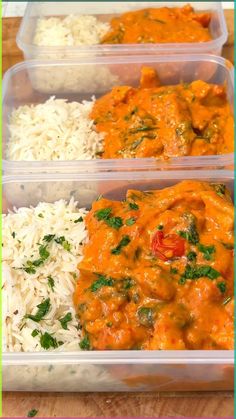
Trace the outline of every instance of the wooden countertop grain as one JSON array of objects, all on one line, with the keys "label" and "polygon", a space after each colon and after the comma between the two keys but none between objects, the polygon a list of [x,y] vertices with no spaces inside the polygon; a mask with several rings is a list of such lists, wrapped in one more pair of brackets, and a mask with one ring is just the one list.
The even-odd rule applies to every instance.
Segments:
[{"label": "wooden countertop grain", "polygon": [[179,417],[197,417],[206,418],[215,417],[219,418],[228,417],[233,417],[234,407],[234,401],[233,392],[211,392],[205,393],[201,392],[187,393],[23,393],[8,392],[3,394],[3,417],[24,417],[32,409],[38,410],[38,417],[58,418],[62,417],[75,418],[84,417],[82,418],[139,417]]}]

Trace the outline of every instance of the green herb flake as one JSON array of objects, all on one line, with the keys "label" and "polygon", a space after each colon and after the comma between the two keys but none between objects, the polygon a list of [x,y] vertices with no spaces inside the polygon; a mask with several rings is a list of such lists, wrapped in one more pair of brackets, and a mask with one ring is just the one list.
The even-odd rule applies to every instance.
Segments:
[{"label": "green herb flake", "polygon": [[40,343],[43,348],[47,350],[51,348],[51,347],[55,349],[56,348],[58,347],[58,343],[56,339],[51,335],[47,332],[43,333],[40,338]]},{"label": "green herb flake", "polygon": [[55,235],[56,234],[47,234],[49,235],[45,235],[43,238],[43,241],[46,241],[48,243],[52,241],[54,239]]},{"label": "green herb flake", "polygon": [[11,234],[14,239],[16,237],[16,233],[15,232],[11,232],[13,233]]},{"label": "green herb flake", "polygon": [[170,273],[173,274],[177,274],[178,273],[178,269],[173,267],[170,268]]},{"label": "green herb flake", "polygon": [[47,245],[40,245],[39,250],[39,254],[42,260],[44,261],[48,258],[50,254],[47,249]]},{"label": "green herb flake", "polygon": [[43,214],[41,213],[39,213],[38,216],[40,218],[44,218]]},{"label": "green herb flake", "polygon": [[199,240],[199,237],[197,231],[192,228],[191,229],[184,231],[179,231],[177,232],[180,236],[181,237],[185,239],[190,243],[193,244],[197,244]]},{"label": "green herb flake", "polygon": [[79,218],[74,221],[74,223],[78,223],[83,222],[83,218],[81,215]]},{"label": "green herb flake", "polygon": [[115,255],[119,255],[121,252],[122,248],[127,246],[130,242],[131,240],[129,236],[128,235],[124,235],[126,236],[123,236],[120,242],[116,247],[111,250],[111,254]]},{"label": "green herb flake", "polygon": [[97,219],[99,221],[103,220],[107,220],[109,217],[112,211],[112,209],[110,208],[102,208],[104,209],[97,210],[94,214],[94,215]]},{"label": "green herb flake", "polygon": [[131,112],[124,116],[124,120],[127,121],[129,121],[134,114],[138,112],[138,108],[136,105]]},{"label": "green herb flake", "polygon": [[162,231],[164,228],[165,227],[161,224],[157,226],[157,230],[160,231]]},{"label": "green herb flake", "polygon": [[145,125],[138,127],[131,130],[130,129],[130,133],[134,134],[140,132],[144,132],[156,129],[158,127],[154,126],[150,126]]},{"label": "green herb flake", "polygon": [[137,313],[139,321],[140,324],[144,326],[149,327],[153,325],[154,321],[153,315],[153,311],[152,308],[148,307],[142,307],[138,309]]},{"label": "green herb flake", "polygon": [[48,286],[52,289],[50,290],[54,291],[55,282],[53,278],[50,276],[48,276],[47,280],[48,278]]},{"label": "green herb flake", "polygon": [[34,329],[31,334],[32,337],[35,337],[40,333],[39,330],[35,329]]},{"label": "green herb flake", "polygon": [[196,261],[197,255],[197,253],[193,251],[189,251],[191,252],[188,252],[187,256],[187,260],[190,261]]},{"label": "green herb flake", "polygon": [[46,259],[42,258],[32,261],[28,261],[26,262],[28,266],[33,266],[38,267],[42,265]]},{"label": "green herb flake", "polygon": [[177,233],[182,237],[186,239],[189,243],[194,244],[196,245],[199,241],[199,235],[197,229],[196,222],[196,218],[193,214],[189,213],[185,213],[187,214],[184,214],[184,218],[188,221],[188,228],[184,231],[178,231]]},{"label": "green herb flake", "polygon": [[80,348],[83,350],[89,350],[91,349],[90,344],[89,336],[86,334],[79,344]]},{"label": "green herb flake", "polygon": [[209,260],[207,261],[212,260],[213,256],[214,252],[215,254],[215,250],[216,250],[214,245],[208,246],[202,245],[204,244],[199,243],[198,245],[198,249],[202,254],[203,252],[204,259]]},{"label": "green herb flake", "polygon": [[92,292],[96,292],[97,291],[104,286],[113,286],[114,284],[114,280],[111,278],[104,275],[97,274],[98,278],[91,286],[90,289]]},{"label": "green herb flake", "polygon": [[27,266],[29,267],[24,267],[22,268],[26,273],[31,274],[35,274],[36,273],[36,269],[32,266]]},{"label": "green herb flake", "polygon": [[207,277],[212,280],[217,279],[217,278],[222,275],[216,270],[210,266],[206,265],[201,265],[197,266],[197,265],[192,266],[188,264],[187,263],[185,270],[184,275],[183,273],[183,278],[188,279],[198,279],[202,277]]},{"label": "green herb flake", "polygon": [[113,323],[111,322],[107,322],[106,325],[108,327],[112,327],[113,325]]},{"label": "green herb flake", "polygon": [[128,226],[132,226],[134,223],[135,225],[136,219],[133,217],[130,218],[125,221],[125,224]]},{"label": "green herb flake", "polygon": [[224,184],[211,184],[211,185],[215,191],[217,195],[220,195],[218,196],[223,197],[225,195],[226,189],[226,185]]},{"label": "green herb flake", "polygon": [[179,280],[178,282],[180,285],[184,285],[186,282],[186,278],[182,276]]},{"label": "green herb flake", "polygon": [[133,142],[130,147],[131,150],[135,150],[143,141],[145,137],[141,137],[141,138]]},{"label": "green herb flake", "polygon": [[226,284],[225,282],[218,282],[217,285],[218,288],[222,294],[226,292],[226,287],[227,289]]},{"label": "green herb flake", "polygon": [[69,311],[63,318],[59,319],[59,323],[60,322],[62,327],[64,330],[68,330],[67,323],[68,325],[68,322],[72,321],[72,315]]},{"label": "green herb flake", "polygon": [[44,300],[41,304],[37,305],[38,310],[36,314],[35,315],[27,314],[26,313],[25,318],[28,318],[36,322],[38,322],[43,319],[45,315],[49,312],[51,305],[49,297],[48,299]]},{"label": "green herb flake", "polygon": [[35,417],[37,415],[38,411],[39,410],[33,409],[32,409],[27,413],[27,417]]},{"label": "green herb flake", "polygon": [[117,230],[121,228],[123,225],[123,221],[121,217],[112,217],[105,220],[105,221],[107,225]]},{"label": "green herb flake", "polygon": [[62,245],[62,246],[65,250],[69,251],[71,250],[71,246],[69,242],[66,240],[64,236],[61,236],[57,238],[56,237],[55,242],[58,244]]},{"label": "green herb flake", "polygon": [[25,263],[27,264],[20,269],[23,269],[26,273],[31,274],[35,274],[36,272],[36,271],[35,267],[39,267],[40,266],[47,260],[50,255],[50,254],[47,249],[47,245],[40,245],[39,247],[39,251],[40,259],[37,259],[33,261],[30,261],[30,260]]},{"label": "green herb flake", "polygon": [[139,211],[139,206],[134,202],[129,202],[129,204],[128,204],[130,209],[133,210],[137,211],[138,209]]},{"label": "green herb flake", "polygon": [[128,277],[129,278],[124,278],[123,281],[123,289],[127,290],[133,287],[134,283],[132,279]]}]

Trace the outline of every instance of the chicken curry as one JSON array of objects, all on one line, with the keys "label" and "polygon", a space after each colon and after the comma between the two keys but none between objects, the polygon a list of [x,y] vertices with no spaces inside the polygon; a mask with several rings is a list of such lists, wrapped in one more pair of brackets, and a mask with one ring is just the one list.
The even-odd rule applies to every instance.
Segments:
[{"label": "chicken curry", "polygon": [[158,79],[155,69],[143,66],[141,76],[140,87],[136,88],[128,86],[116,86],[108,93],[96,101],[92,110],[91,117],[94,121],[96,131],[104,133],[104,150],[101,154],[101,158],[105,159],[154,157],[159,158],[168,158],[186,156],[194,156],[224,154],[233,151],[233,117],[227,97],[225,86],[207,83],[200,80],[182,84],[161,86]]},{"label": "chicken curry", "polygon": [[190,5],[186,5],[181,8],[170,8],[166,7],[154,8],[150,8],[128,12],[123,14],[118,17],[112,19],[110,23],[111,27],[110,31],[106,33],[101,42],[103,44],[155,43],[181,43],[206,42],[212,39],[211,34],[209,30],[209,26],[211,18],[211,13],[207,12],[196,13]]},{"label": "chicken curry", "polygon": [[183,181],[173,186],[160,190],[152,190],[145,192],[129,190],[124,201],[112,201],[102,198],[92,204],[92,208],[86,218],[89,240],[84,249],[84,256],[79,265],[80,274],[74,296],[74,303],[81,323],[83,338],[81,342],[81,349],[111,350],[130,349],[158,350],[191,349],[233,349],[233,206],[229,193],[224,184],[213,184],[197,181]]}]

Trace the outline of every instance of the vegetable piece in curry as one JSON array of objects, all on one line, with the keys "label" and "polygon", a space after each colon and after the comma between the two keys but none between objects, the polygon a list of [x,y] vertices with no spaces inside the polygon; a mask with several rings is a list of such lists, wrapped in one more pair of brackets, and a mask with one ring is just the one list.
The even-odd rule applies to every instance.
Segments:
[{"label": "vegetable piece in curry", "polygon": [[[136,190],[128,190],[125,201],[113,201],[103,198],[93,203],[92,208],[85,219],[90,241],[85,245],[83,260],[79,264],[80,275],[74,296],[74,302],[80,320],[87,349],[108,350],[130,349],[159,350],[184,349],[233,349],[233,205],[228,191],[225,186],[195,181],[184,181],[166,189],[143,192]],[[118,228],[106,221],[113,218],[122,220]]]},{"label": "vegetable piece in curry", "polygon": [[206,42],[212,39],[209,29],[211,14],[208,12],[195,12],[193,8],[188,4],[181,8],[170,8],[166,7],[154,8],[150,8],[127,12],[111,20],[111,29],[103,38],[101,42],[103,44],[156,43],[187,43]]},{"label": "vegetable piece in curry", "polygon": [[108,93],[96,101],[91,112],[91,117],[94,121],[96,131],[104,133],[104,151],[101,156],[105,159],[114,158],[142,158],[146,157],[167,158],[186,156],[212,155],[229,153],[233,151],[234,136],[233,127],[233,117],[227,97],[225,86],[207,83],[200,80],[182,84],[161,86],[154,68],[143,67],[141,73],[140,87],[136,88],[128,86],[116,86]]}]

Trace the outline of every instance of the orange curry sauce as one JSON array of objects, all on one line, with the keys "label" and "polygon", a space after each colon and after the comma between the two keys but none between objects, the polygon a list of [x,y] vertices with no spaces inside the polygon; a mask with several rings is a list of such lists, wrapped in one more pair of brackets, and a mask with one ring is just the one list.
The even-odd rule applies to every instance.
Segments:
[{"label": "orange curry sauce", "polygon": [[205,42],[212,39],[209,29],[211,14],[207,12],[196,13],[190,5],[186,5],[181,8],[171,8],[165,7],[144,9],[125,13],[118,17],[112,19],[110,23],[111,29],[103,38],[101,42],[103,44],[156,43],[180,43]]},{"label": "orange curry sauce", "polygon": [[101,156],[105,159],[112,158],[139,158],[146,157],[167,158],[194,155],[209,155],[229,153],[233,151],[233,117],[227,97],[225,87],[221,85],[209,84],[203,81],[195,81],[191,83],[168,86],[159,86],[158,78],[154,69],[147,67],[143,67],[141,76],[140,87],[136,88],[128,86],[116,86],[107,94],[96,101],[92,110],[91,117],[94,121],[97,131],[105,133],[104,144],[104,151]]},{"label": "orange curry sauce", "polygon": [[229,193],[223,184],[212,184],[195,181],[184,181],[166,189],[143,192],[136,190],[128,190],[125,201],[111,201],[103,198],[93,203],[92,208],[86,218],[89,240],[84,249],[84,257],[79,266],[80,274],[74,296],[74,302],[81,324],[83,336],[81,349],[115,350],[122,349],[170,350],[175,349],[233,349],[233,206]]}]

